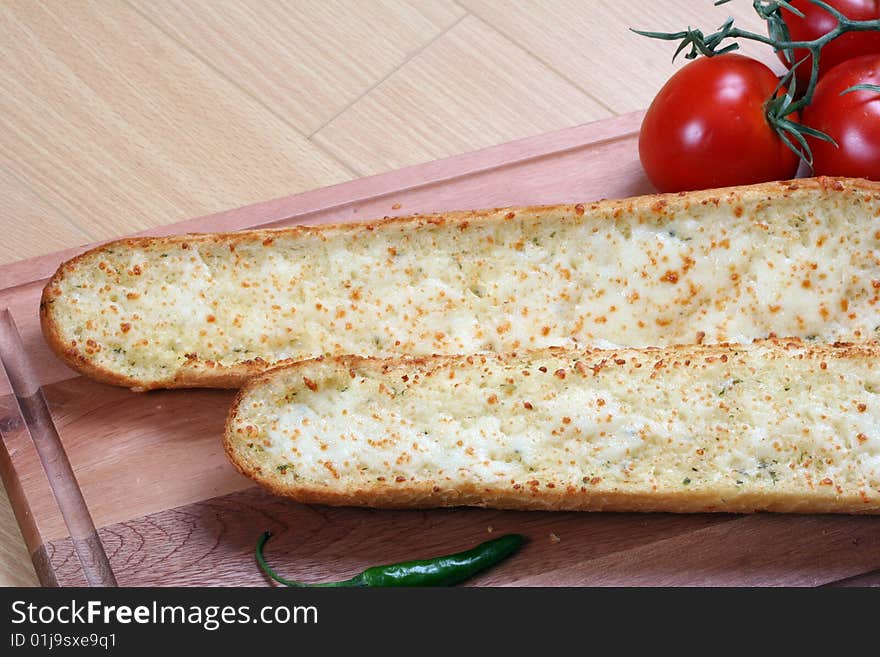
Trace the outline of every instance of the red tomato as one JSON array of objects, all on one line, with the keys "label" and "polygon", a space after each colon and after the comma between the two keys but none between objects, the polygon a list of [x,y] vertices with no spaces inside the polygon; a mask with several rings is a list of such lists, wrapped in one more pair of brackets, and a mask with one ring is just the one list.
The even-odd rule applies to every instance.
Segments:
[{"label": "red tomato", "polygon": [[834,138],[839,147],[814,138],[808,138],[814,157],[814,170],[817,175],[826,175],[858,177],[880,180],[880,94],[872,91],[857,91],[840,96],[841,92],[857,84],[880,85],[880,55],[869,55],[843,62],[823,75],[816,88],[813,101],[803,112],[804,123],[825,133]]},{"label": "red tomato", "polygon": [[779,81],[770,68],[756,60],[735,53],[706,58],[701,57],[683,67],[670,78],[653,101],[644,118],[639,139],[639,151],[642,164],[649,179],[661,191],[679,191],[746,184],[793,178],[798,168],[799,159],[783,142],[765,118],[764,106]]},{"label": "red tomato", "polygon": [[[784,8],[781,13],[789,30],[791,41],[813,41],[837,27],[837,20],[824,9],[815,5],[808,0],[790,0],[790,4],[804,14],[803,19]],[[849,32],[833,40],[823,47],[820,58],[820,75],[843,61],[868,54],[880,53],[880,32]],[[880,0],[826,0],[827,4],[842,12],[850,20],[868,20],[880,18]],[[811,74],[811,57],[799,65],[797,72],[798,89],[805,90]],[[809,51],[797,48],[794,52],[794,61],[798,62],[805,57],[810,57]],[[787,65],[782,52],[778,57]]]}]

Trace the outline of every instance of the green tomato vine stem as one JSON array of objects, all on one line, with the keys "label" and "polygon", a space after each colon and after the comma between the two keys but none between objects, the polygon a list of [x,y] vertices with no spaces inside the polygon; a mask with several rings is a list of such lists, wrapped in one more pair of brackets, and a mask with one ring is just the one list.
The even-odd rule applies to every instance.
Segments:
[{"label": "green tomato vine stem", "polygon": [[[866,20],[852,20],[823,0],[808,0],[814,5],[826,11],[838,21],[836,27],[819,38],[809,41],[792,41],[781,12],[785,10],[801,17],[802,13],[785,0],[753,0],[753,7],[760,17],[768,23],[768,36],[735,27],[733,18],[728,18],[717,31],[707,35],[698,29],[691,28],[678,32],[652,32],[632,29],[637,34],[655,39],[680,42],[673,56],[673,60],[682,52],[690,48],[684,58],[693,59],[699,56],[711,57],[739,50],[737,39],[756,41],[772,47],[775,52],[782,52],[790,68],[765,106],[766,118],[787,146],[808,164],[812,166],[812,154],[804,135],[835,143],[827,134],[791,120],[789,116],[804,109],[812,102],[818,80],[821,51],[824,46],[845,33],[863,31],[880,31],[880,19]],[[795,63],[793,54],[796,49],[807,50],[812,56],[810,77],[805,92],[798,98],[795,71],[807,58]],[[876,85],[857,85],[843,93],[860,89],[880,91]],[[725,4],[730,0],[716,0],[715,6]],[[779,94],[786,87],[785,94]]]}]

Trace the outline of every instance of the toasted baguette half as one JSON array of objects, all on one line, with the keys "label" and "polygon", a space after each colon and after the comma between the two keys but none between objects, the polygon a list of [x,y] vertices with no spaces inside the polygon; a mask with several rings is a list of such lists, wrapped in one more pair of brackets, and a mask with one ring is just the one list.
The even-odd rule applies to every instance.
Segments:
[{"label": "toasted baguette half", "polygon": [[688,342],[742,342],[774,334],[847,341],[871,339],[880,323],[880,184],[847,179],[811,179],[727,189],[581,204],[450,213],[400,218],[371,223],[122,240],[96,248],[62,265],[44,289],[41,306],[42,327],[50,346],[73,368],[102,381],[142,389],[166,387],[233,387],[274,365],[320,356],[350,354],[372,357],[514,351],[555,346],[658,346]]},{"label": "toasted baguette half", "polygon": [[312,360],[276,369],[254,379],[240,391],[227,420],[224,449],[238,469],[275,493],[308,503],[405,508],[467,505],[511,509],[701,512],[804,512],[879,513],[880,504],[880,345],[814,345],[795,340],[773,340],[749,344],[613,350],[545,350],[521,354],[379,360],[347,357]]}]

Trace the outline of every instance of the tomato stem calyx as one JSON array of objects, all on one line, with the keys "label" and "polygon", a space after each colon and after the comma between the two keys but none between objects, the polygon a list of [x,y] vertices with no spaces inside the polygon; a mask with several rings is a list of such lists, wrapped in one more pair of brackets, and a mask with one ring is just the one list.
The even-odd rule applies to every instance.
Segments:
[{"label": "tomato stem calyx", "polygon": [[[825,133],[809,126],[792,120],[788,118],[798,112],[797,89],[796,71],[798,66],[804,62],[806,57],[793,65],[787,73],[781,77],[771,97],[765,105],[765,115],[767,120],[788,148],[792,150],[797,156],[809,166],[813,167],[813,153],[804,135],[810,136],[837,145],[834,139]],[[785,94],[779,94],[785,88]]]}]

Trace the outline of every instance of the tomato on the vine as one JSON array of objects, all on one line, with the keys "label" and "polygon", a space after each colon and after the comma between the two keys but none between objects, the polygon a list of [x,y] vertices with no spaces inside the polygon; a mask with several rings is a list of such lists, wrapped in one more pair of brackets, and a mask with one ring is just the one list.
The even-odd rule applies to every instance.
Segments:
[{"label": "tomato on the vine", "polygon": [[[771,69],[759,61],[735,53],[697,59],[683,67],[670,78],[655,98],[645,115],[639,138],[640,158],[648,178],[661,191],[680,191],[747,184],[793,178],[798,170],[799,158],[785,144],[765,116],[765,107],[779,81]],[[796,121],[798,116],[787,117]]]},{"label": "tomato on the vine", "polygon": [[[781,13],[789,32],[791,41],[812,41],[828,33],[837,26],[837,20],[823,8],[807,0],[790,0],[790,4],[805,15],[803,19],[785,8]],[[880,53],[880,32],[875,31],[847,32],[831,41],[822,48],[820,59],[820,75],[846,60],[868,54]],[[827,4],[836,9],[851,20],[870,20],[880,18],[880,0],[826,0]],[[798,87],[801,91],[806,88],[811,74],[811,55],[806,49],[795,49],[794,54],[794,62],[796,63],[807,57],[806,61],[799,65],[796,72]],[[789,65],[781,51],[778,55],[785,65]]]},{"label": "tomato on the vine", "polygon": [[823,75],[818,84],[811,104],[804,109],[803,115],[804,123],[827,134],[836,141],[837,146],[811,137],[808,138],[814,160],[814,172],[818,175],[826,175],[858,177],[880,180],[880,93],[868,90],[862,90],[840,95],[846,89],[859,84],[880,85],[880,54],[865,56],[843,62]]}]

